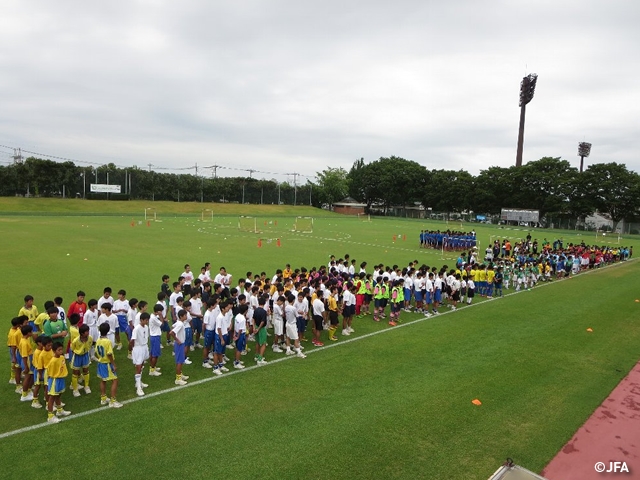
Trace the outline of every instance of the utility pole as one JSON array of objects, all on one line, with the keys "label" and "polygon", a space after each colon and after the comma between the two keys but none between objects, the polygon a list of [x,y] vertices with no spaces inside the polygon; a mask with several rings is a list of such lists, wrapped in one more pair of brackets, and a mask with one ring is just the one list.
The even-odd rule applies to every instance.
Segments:
[{"label": "utility pole", "polygon": [[21,164],[23,160],[20,148],[14,148],[14,154],[13,156],[14,164]]},{"label": "utility pole", "polygon": [[[152,202],[153,201],[155,201],[154,180],[153,172],[152,174]],[[152,167],[152,164],[150,163],[148,164],[149,172],[152,172],[151,167]]]},{"label": "utility pole", "polygon": [[537,74],[533,74],[530,74],[522,79],[520,91],[520,100],[519,104],[521,108],[519,129],[516,160],[516,167],[522,167],[522,161],[524,137],[524,130],[526,106],[533,98],[537,81]]},{"label": "utility pole", "polygon": [[295,173],[290,174],[293,176],[294,180],[294,206],[298,205],[297,204],[297,176],[301,174]]}]

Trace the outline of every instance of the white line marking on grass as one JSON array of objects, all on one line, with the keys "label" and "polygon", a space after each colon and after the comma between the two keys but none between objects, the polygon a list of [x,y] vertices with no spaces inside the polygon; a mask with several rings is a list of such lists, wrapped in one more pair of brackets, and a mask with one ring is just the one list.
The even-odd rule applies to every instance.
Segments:
[{"label": "white line marking on grass", "polygon": [[[120,402],[125,405],[192,387],[218,380],[244,372],[267,368],[271,365],[297,358],[296,356],[285,356],[270,361],[264,366],[253,365],[240,370],[234,370],[219,376],[214,375],[210,377],[191,382],[184,386],[177,386],[150,393],[142,397],[135,397]],[[308,355],[368,338],[429,320],[438,318],[456,312],[451,309],[438,314],[420,318],[404,323],[399,324],[394,327],[387,328],[322,346],[306,352],[304,355]],[[0,440],[52,425],[46,422],[6,432],[0,434]],[[97,408],[78,413],[61,419],[61,423],[108,410],[109,406],[102,406]],[[521,290],[519,291],[512,291],[500,297],[486,298],[481,302],[469,305],[464,303],[464,310],[514,295],[523,293],[530,290]],[[597,272],[638,260],[637,258],[603,267],[582,272],[580,276],[591,273]],[[536,285],[535,289],[556,284],[568,278],[557,280]],[[385,324],[383,319],[380,323]]]}]

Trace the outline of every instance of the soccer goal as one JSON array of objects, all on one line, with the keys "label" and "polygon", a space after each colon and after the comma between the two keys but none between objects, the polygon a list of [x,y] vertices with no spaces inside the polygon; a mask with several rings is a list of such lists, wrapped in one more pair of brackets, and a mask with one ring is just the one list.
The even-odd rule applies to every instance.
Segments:
[{"label": "soccer goal", "polygon": [[241,231],[256,233],[260,233],[257,227],[257,220],[255,217],[245,216],[240,216],[238,219],[238,229]]},{"label": "soccer goal", "polygon": [[357,213],[358,217],[359,220],[367,222],[371,222],[371,219],[370,214],[361,213]]},{"label": "soccer goal", "polygon": [[157,213],[155,208],[151,207],[147,207],[146,209],[145,207],[144,215],[145,221],[149,220],[153,219],[151,220],[157,221]]},{"label": "soccer goal", "polygon": [[304,233],[313,233],[313,217],[297,217],[294,223],[293,227],[293,231]]},{"label": "soccer goal", "polygon": [[207,221],[213,221],[213,210],[209,209],[203,209],[201,212],[201,220],[202,222]]},{"label": "soccer goal", "polygon": [[614,243],[619,244],[621,239],[620,234],[615,232],[608,232],[601,230],[596,230],[596,242],[601,243],[606,243],[610,244]]}]

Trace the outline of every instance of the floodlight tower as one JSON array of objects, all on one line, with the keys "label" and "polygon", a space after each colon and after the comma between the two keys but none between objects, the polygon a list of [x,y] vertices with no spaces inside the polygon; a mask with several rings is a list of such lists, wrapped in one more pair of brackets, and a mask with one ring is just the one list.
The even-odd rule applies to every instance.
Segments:
[{"label": "floodlight tower", "polygon": [[580,167],[580,173],[584,172],[583,171],[583,162],[585,157],[589,157],[592,144],[587,142],[580,142],[578,146],[578,154],[581,158]]},{"label": "floodlight tower", "polygon": [[533,73],[523,78],[521,82],[520,93],[520,99],[519,104],[521,109],[518,140],[516,162],[516,167],[522,166],[522,160],[524,136],[524,130],[526,106],[532,99],[534,95],[537,79],[537,74]]}]

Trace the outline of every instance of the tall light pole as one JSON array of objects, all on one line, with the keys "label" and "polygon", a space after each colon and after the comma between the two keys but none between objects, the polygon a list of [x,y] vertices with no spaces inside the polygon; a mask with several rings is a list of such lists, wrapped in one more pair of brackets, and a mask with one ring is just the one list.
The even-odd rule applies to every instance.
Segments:
[{"label": "tall light pole", "polygon": [[585,157],[589,157],[592,144],[590,143],[584,142],[580,142],[578,146],[578,154],[581,158],[580,165],[580,173],[584,172],[583,171],[583,162]]},{"label": "tall light pole", "polygon": [[520,95],[520,99],[519,104],[521,108],[519,129],[516,160],[516,167],[522,166],[522,161],[524,137],[524,130],[526,106],[533,98],[537,81],[537,74],[533,73],[523,78],[521,82]]}]

